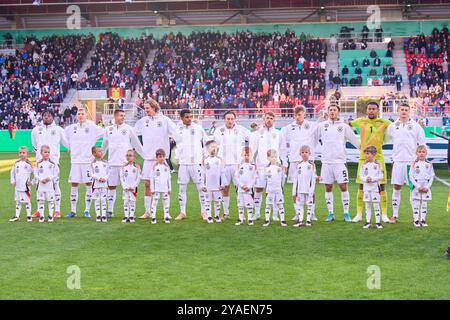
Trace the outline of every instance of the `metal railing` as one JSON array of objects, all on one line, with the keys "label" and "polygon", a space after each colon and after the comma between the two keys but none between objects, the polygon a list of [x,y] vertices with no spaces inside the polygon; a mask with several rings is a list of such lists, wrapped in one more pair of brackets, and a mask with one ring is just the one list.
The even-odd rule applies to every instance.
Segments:
[{"label": "metal railing", "polygon": [[355,43],[360,43],[365,39],[369,42],[383,42],[385,38],[391,38],[393,33],[389,32],[381,32],[381,33],[373,31],[369,31],[371,32],[368,32],[366,37],[364,37],[364,33],[360,32],[350,32],[340,33],[342,32],[337,33],[337,39],[338,43],[343,42],[347,40],[353,39]]},{"label": "metal railing", "polygon": [[[381,113],[397,113],[400,105],[406,102],[411,106],[411,113],[419,115],[422,113],[422,109],[415,99],[406,98],[408,99],[396,99],[380,100]],[[358,115],[358,113],[364,113],[366,109],[364,106],[358,108],[359,103],[359,99],[347,99],[343,99],[335,100],[327,100],[327,107],[332,104],[337,104],[340,108],[340,113],[348,113]],[[374,98],[379,100],[379,97]]]}]

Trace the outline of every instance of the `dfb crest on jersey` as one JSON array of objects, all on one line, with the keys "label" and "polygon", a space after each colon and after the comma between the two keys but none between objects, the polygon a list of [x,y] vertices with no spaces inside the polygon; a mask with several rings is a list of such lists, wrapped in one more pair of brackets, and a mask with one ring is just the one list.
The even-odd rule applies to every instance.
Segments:
[{"label": "dfb crest on jersey", "polygon": [[415,173],[418,174],[420,173],[420,168],[418,167],[415,168]]},{"label": "dfb crest on jersey", "polygon": [[272,139],[276,139],[276,135],[277,136],[274,132],[272,135]]},{"label": "dfb crest on jersey", "polygon": [[235,135],[236,133],[237,135],[238,131],[235,127],[234,132]]},{"label": "dfb crest on jersey", "polygon": [[365,168],[364,173],[365,176],[367,176],[369,172],[368,173],[368,168]]},{"label": "dfb crest on jersey", "polygon": [[162,122],[160,121],[157,122],[157,127],[162,127]]},{"label": "dfb crest on jersey", "polygon": [[239,174],[242,175],[243,175],[244,171],[242,168],[239,170]]},{"label": "dfb crest on jersey", "polygon": [[310,127],[310,126],[307,122],[307,125],[306,123],[304,127],[307,131]]},{"label": "dfb crest on jersey", "polygon": [[329,126],[329,124],[327,123],[323,125],[325,126],[323,127],[328,128]]},{"label": "dfb crest on jersey", "polygon": [[52,136],[55,136],[56,135],[56,131],[54,130],[52,130],[51,133]]},{"label": "dfb crest on jersey", "polygon": [[123,129],[121,133],[123,134],[121,135],[126,135],[127,131],[126,129]]},{"label": "dfb crest on jersey", "polygon": [[149,120],[148,118],[145,122],[145,126],[148,127],[149,127]]},{"label": "dfb crest on jersey", "polygon": [[124,175],[124,177],[128,177],[128,170],[125,170]]},{"label": "dfb crest on jersey", "polygon": [[156,176],[160,176],[161,174],[160,169],[157,169],[156,172]]},{"label": "dfb crest on jersey", "polygon": [[310,166],[309,164],[307,167],[308,170],[311,170],[312,168],[311,164]]},{"label": "dfb crest on jersey", "polygon": [[134,167],[132,170],[132,173],[136,173],[136,169]]},{"label": "dfb crest on jersey", "polygon": [[339,126],[337,130],[338,132],[342,132],[343,131],[343,127],[341,126]]},{"label": "dfb crest on jersey", "polygon": [[412,130],[413,128],[412,124],[408,124],[407,128],[408,130]]},{"label": "dfb crest on jersey", "polygon": [[225,128],[221,128],[220,131],[220,132],[224,133],[225,132]]},{"label": "dfb crest on jersey", "polygon": [[377,165],[374,165],[373,169],[374,167],[374,170],[377,170]]},{"label": "dfb crest on jersey", "polygon": [[277,172],[280,173],[281,171],[280,167],[279,169],[278,167]]},{"label": "dfb crest on jersey", "polygon": [[43,167],[41,166],[39,169],[39,173],[41,173],[41,175],[44,171]]},{"label": "dfb crest on jersey", "polygon": [[38,127],[39,134],[40,133],[44,130],[43,129],[42,127]]},{"label": "dfb crest on jersey", "polygon": [[191,129],[191,132],[190,130],[191,135],[195,135],[195,129]]},{"label": "dfb crest on jersey", "polygon": [[95,173],[99,173],[100,171],[99,167],[97,165],[94,170]]},{"label": "dfb crest on jersey", "polygon": [[209,163],[208,162],[205,166],[206,169],[209,170],[211,168]]},{"label": "dfb crest on jersey", "polygon": [[85,130],[84,130],[86,134],[89,133],[89,128],[85,128]]}]

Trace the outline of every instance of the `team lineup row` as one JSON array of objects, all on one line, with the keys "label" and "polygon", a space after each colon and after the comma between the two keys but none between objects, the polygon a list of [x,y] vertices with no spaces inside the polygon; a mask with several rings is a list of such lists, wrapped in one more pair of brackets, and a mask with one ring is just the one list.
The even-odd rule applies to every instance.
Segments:
[{"label": "team lineup row", "polygon": [[[27,159],[27,149],[21,148],[18,159],[11,172],[11,182],[15,185],[16,203],[16,214],[10,221],[19,221],[22,202],[26,204],[28,221],[32,220],[29,193],[30,177],[33,170],[37,188],[38,211],[34,215],[44,222],[44,202],[49,202],[49,222],[60,215],[59,160],[61,143],[69,149],[71,162],[69,179],[71,208],[68,218],[76,216],[79,184],[86,184],[85,216],[90,217],[91,202],[94,198],[97,221],[105,221],[113,214],[117,185],[122,184],[124,207],[124,222],[135,222],[136,188],[142,178],[145,184],[145,213],[141,218],[151,218],[152,223],[156,223],[156,210],[159,199],[163,202],[165,223],[170,223],[170,170],[166,163],[170,148],[169,136],[176,141],[176,157],[179,163],[178,179],[180,212],[176,220],[186,219],[186,187],[191,179],[197,186],[203,219],[209,223],[218,222],[229,218],[230,199],[229,195],[231,182],[236,186],[239,217],[236,224],[243,224],[245,207],[249,225],[259,218],[264,188],[266,192],[264,227],[269,225],[271,210],[274,219],[286,226],[284,211],[283,187],[286,179],[293,184],[293,198],[297,222],[295,226],[310,225],[314,218],[316,173],[314,162],[314,151],[318,144],[322,144],[320,182],[325,185],[325,196],[328,213],[327,221],[335,220],[332,189],[335,180],[340,187],[345,221],[351,222],[349,210],[348,176],[345,145],[347,141],[361,150],[357,181],[360,185],[357,200],[357,214],[353,221],[361,221],[364,202],[366,211],[366,229],[371,226],[371,208],[374,207],[376,227],[382,228],[381,221],[395,223],[398,218],[401,185],[412,183],[411,199],[414,226],[426,226],[426,202],[432,199],[430,190],[434,175],[432,164],[426,161],[427,152],[424,131],[418,124],[410,119],[408,104],[399,107],[399,119],[393,123],[379,117],[379,106],[375,103],[368,103],[366,117],[359,118],[347,124],[339,119],[339,107],[329,106],[326,120],[314,123],[304,119],[305,109],[302,105],[295,108],[295,121],[279,131],[274,128],[275,116],[271,111],[264,114],[262,128],[252,133],[235,122],[236,116],[231,110],[224,114],[225,124],[217,129],[211,137],[207,136],[202,127],[192,121],[192,115],[188,109],[180,111],[181,122],[178,126],[160,112],[158,103],[149,99],[143,104],[147,115],[139,120],[134,128],[124,123],[125,113],[119,109],[114,112],[115,124],[104,129],[87,120],[86,110],[80,108],[77,114],[77,123],[69,126],[64,130],[54,124],[51,112],[44,112],[43,122],[32,131],[32,143],[36,153],[37,165],[34,169]],[[386,174],[382,146],[387,141],[393,142],[392,197],[392,218],[387,217]],[[136,152],[144,159],[142,171],[135,162]],[[360,128],[360,137],[356,136],[350,126]],[[103,137],[102,147],[94,147],[99,137]],[[304,220],[305,205],[307,211],[306,224]],[[218,216],[223,204],[223,217]],[[108,153],[107,162],[102,159]],[[137,136],[142,136],[142,143]]]}]

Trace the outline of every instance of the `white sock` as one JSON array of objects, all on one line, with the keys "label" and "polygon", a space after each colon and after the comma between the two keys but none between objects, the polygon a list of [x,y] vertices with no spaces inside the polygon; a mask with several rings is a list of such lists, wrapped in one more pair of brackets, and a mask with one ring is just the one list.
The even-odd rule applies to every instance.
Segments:
[{"label": "white sock", "polygon": [[72,185],[71,190],[70,198],[71,200],[71,212],[77,213],[76,212],[77,208],[78,194],[78,187],[73,187]]},{"label": "white sock", "polygon": [[101,215],[101,200],[102,199],[99,198],[95,199],[94,204],[94,205],[96,217],[100,217]]},{"label": "white sock", "polygon": [[247,210],[248,221],[252,221],[253,219],[253,207],[248,207]]},{"label": "white sock", "polygon": [[102,212],[102,217],[106,217],[107,207],[107,193],[105,190],[101,195],[100,199]]},{"label": "white sock", "polygon": [[[298,206],[297,210],[298,219],[300,223],[303,222],[304,218],[304,204],[303,199],[299,199],[297,200]],[[300,197],[303,197],[303,195],[300,195]]]},{"label": "white sock", "polygon": [[184,184],[180,185],[179,186],[179,199],[180,213],[182,213],[186,214],[186,192],[187,186]]},{"label": "white sock", "polygon": [[223,205],[224,213],[225,215],[229,215],[230,198],[230,196],[223,196]]},{"label": "white sock", "polygon": [[373,204],[375,215],[375,219],[377,224],[381,223],[381,210],[380,203],[378,202],[377,202],[373,203]]},{"label": "white sock", "polygon": [[113,213],[114,211],[114,207],[116,199],[116,189],[108,189],[107,193],[108,207],[108,212]]},{"label": "white sock", "polygon": [[16,201],[16,207],[15,216],[18,218],[20,218],[21,207],[21,203],[20,201]]},{"label": "white sock", "polygon": [[266,203],[265,214],[265,221],[269,221],[270,220],[270,216],[271,206],[267,204]]},{"label": "white sock", "polygon": [[61,191],[59,183],[59,177],[55,182],[55,211],[60,212],[61,202]]},{"label": "white sock", "polygon": [[130,213],[130,217],[134,218],[135,216],[136,201],[132,200],[129,201]]},{"label": "white sock", "polygon": [[413,211],[413,221],[419,221],[420,211],[420,200],[414,199],[412,199],[411,202],[412,207]]},{"label": "white sock", "polygon": [[41,219],[43,216],[44,218],[45,208],[45,202],[46,201],[40,200],[36,202],[38,203],[38,210],[40,214]]},{"label": "white sock", "polygon": [[273,206],[273,214],[272,212],[273,220],[275,220],[278,216],[278,208],[277,206]]},{"label": "white sock", "polygon": [[[200,184],[198,184],[197,187],[198,192],[199,196],[199,200],[201,208],[201,211],[202,213],[206,211],[205,204],[205,192],[202,191],[203,186]],[[210,203],[209,205],[211,205]]]},{"label": "white sock", "polygon": [[30,202],[26,202],[25,205],[27,217],[31,217],[31,202],[29,201]]},{"label": "white sock", "polygon": [[311,205],[307,205],[307,222],[311,222],[313,212],[312,207],[313,209],[313,205],[309,204]]},{"label": "white sock", "polygon": [[329,213],[334,213],[333,202],[333,193],[331,192],[325,192],[325,195],[326,205],[328,209]]},{"label": "white sock", "polygon": [[421,219],[422,221],[426,221],[427,213],[427,201],[425,201],[423,200],[421,204]]},{"label": "white sock", "polygon": [[262,192],[255,192],[254,197],[255,211],[254,213],[255,217],[260,217],[260,214],[262,202]]},{"label": "white sock", "polygon": [[124,215],[127,219],[129,216],[129,200],[127,199],[125,200],[124,201]]},{"label": "white sock", "polygon": [[170,215],[169,210],[170,212],[170,195],[168,193],[164,193],[163,196],[163,203],[164,217],[165,219],[169,217]]},{"label": "white sock", "polygon": [[397,218],[398,218],[399,212],[400,203],[401,195],[401,190],[399,190],[393,189],[392,198],[393,216]]},{"label": "white sock", "polygon": [[50,201],[48,202],[49,212],[48,216],[49,218],[53,217],[54,213],[55,203],[54,201]]},{"label": "white sock", "polygon": [[242,221],[243,221],[244,217],[244,207],[240,206],[238,208],[239,220]]},{"label": "white sock", "polygon": [[152,219],[156,218],[156,213],[157,207],[160,197],[160,193],[155,193],[152,200],[151,213],[151,217]]},{"label": "white sock", "polygon": [[278,207],[278,212],[280,217],[280,221],[285,221],[285,215],[284,208],[283,204],[279,204]]},{"label": "white sock", "polygon": [[366,223],[371,223],[371,203],[369,202],[365,202],[366,216]]},{"label": "white sock", "polygon": [[349,213],[349,203],[350,201],[349,192],[347,191],[341,193],[341,198],[344,211],[344,213]]},{"label": "white sock", "polygon": [[144,201],[145,213],[146,213],[150,214],[152,205],[152,196],[149,196],[145,195],[144,197]]},{"label": "white sock", "polygon": [[89,212],[90,211],[92,196],[92,187],[90,186],[86,186],[85,201],[85,212]]}]

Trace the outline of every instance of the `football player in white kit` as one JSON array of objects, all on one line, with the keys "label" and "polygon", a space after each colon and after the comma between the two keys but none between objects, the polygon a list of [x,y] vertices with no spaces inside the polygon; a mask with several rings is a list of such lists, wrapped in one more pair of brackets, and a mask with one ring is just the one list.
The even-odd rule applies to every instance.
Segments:
[{"label": "football player in white kit", "polygon": [[[262,202],[263,191],[266,186],[267,180],[265,173],[265,169],[269,163],[267,156],[267,151],[271,149],[276,151],[279,155],[280,143],[280,133],[274,126],[275,114],[272,112],[266,112],[264,115],[264,126],[251,134],[250,139],[250,148],[254,154],[257,171],[257,178],[255,184],[255,190],[254,199],[255,207],[254,220],[260,219],[260,214]],[[273,221],[279,220],[278,219],[274,208],[273,213]]]},{"label": "football player in white kit", "polygon": [[222,185],[223,205],[224,213],[223,218],[228,220],[229,216],[230,197],[229,193],[231,181],[236,187],[235,173],[240,162],[241,154],[246,142],[249,138],[250,132],[245,128],[235,123],[236,115],[233,111],[227,111],[224,115],[225,124],[221,126],[214,131],[214,139],[217,143],[218,147],[218,157],[222,159],[224,163],[224,169],[222,177]]},{"label": "football player in white kit", "polygon": [[286,227],[287,225],[285,220],[284,205],[284,199],[283,188],[285,180],[285,173],[280,163],[278,162],[279,158],[277,151],[273,149],[269,149],[267,152],[267,158],[269,163],[264,169],[264,173],[266,177],[266,193],[267,191],[266,197],[265,220],[263,226],[265,227],[269,226],[270,222],[270,210],[277,207],[280,215],[280,222],[281,226]]},{"label": "football player in white kit", "polygon": [[10,183],[13,185],[14,189],[16,208],[15,215],[8,221],[15,222],[20,220],[21,206],[23,202],[25,205],[27,218],[27,222],[32,222],[31,209],[30,189],[31,183],[31,175],[33,172],[33,167],[32,163],[28,159],[28,155],[29,151],[26,146],[19,147],[19,159],[14,164],[11,169],[10,176]]},{"label": "football player in white kit", "polygon": [[[61,144],[68,148],[68,144],[65,133],[63,128],[55,124],[53,113],[47,109],[42,116],[42,122],[32,129],[31,136],[32,146],[36,153],[36,160],[39,161],[41,160],[40,150],[42,145],[46,145],[50,147],[50,160],[59,166],[60,156],[60,146]],[[61,191],[59,183],[59,175],[55,181],[55,211],[54,218],[60,218],[61,202]],[[32,216],[35,217],[39,217],[39,210]]]},{"label": "football player in white kit", "polygon": [[213,223],[212,212],[212,207],[214,207],[214,221],[219,223],[223,221],[219,218],[222,199],[221,188],[221,177],[224,173],[223,172],[224,168],[222,159],[217,156],[217,143],[213,140],[209,140],[205,145],[208,155],[203,161],[204,175],[204,185],[202,190],[205,194],[205,206],[207,217],[207,221],[209,224]]},{"label": "football player in white kit", "polygon": [[145,184],[144,204],[145,208],[145,212],[139,219],[149,219],[151,216],[151,209],[152,201],[150,179],[151,169],[156,160],[155,161],[156,150],[161,149],[165,150],[166,158],[170,153],[170,137],[174,135],[177,127],[173,121],[161,113],[159,104],[154,99],[147,99],[144,103],[144,108],[147,115],[136,122],[135,127],[135,132],[137,136],[142,136],[142,142],[145,153],[144,162],[142,170],[142,178]]},{"label": "football player in white kit", "polygon": [[256,179],[256,166],[251,163],[251,151],[249,147],[244,147],[242,152],[243,162],[240,164],[236,173],[236,177],[235,179],[237,183],[236,185],[238,189],[238,208],[239,216],[237,221],[234,225],[241,225],[244,220],[244,213],[246,207],[247,213],[248,218],[247,221],[248,225],[253,225],[253,216],[254,202],[252,192]]},{"label": "football player in white kit", "polygon": [[152,201],[151,216],[151,223],[156,225],[156,212],[158,203],[160,198],[162,198],[164,215],[164,222],[169,225],[170,221],[169,215],[170,205],[171,181],[171,171],[169,166],[166,160],[166,152],[162,149],[158,149],[156,152],[156,163],[153,165],[150,178],[151,186]]},{"label": "football player in white kit", "polygon": [[392,203],[393,211],[393,215],[390,220],[390,223],[396,223],[398,219],[401,196],[401,189],[404,184],[408,184],[408,167],[416,158],[416,149],[418,145],[426,145],[426,140],[424,130],[419,124],[410,118],[410,106],[407,104],[401,104],[398,110],[399,114],[399,119],[392,123],[387,130],[387,135],[393,145],[392,156],[393,165],[392,166],[391,183],[393,186]]},{"label": "football player in white kit", "polygon": [[381,211],[380,202],[381,198],[380,193],[380,181],[384,180],[384,175],[382,165],[374,158],[377,154],[377,149],[374,145],[369,145],[363,150],[364,154],[365,162],[360,166],[359,177],[363,184],[363,200],[365,204],[366,216],[366,222],[363,228],[368,230],[371,226],[371,218],[372,214],[371,210],[373,205],[375,216],[376,228],[381,229],[383,228],[381,221]]},{"label": "football player in white kit", "polygon": [[[293,179],[297,174],[298,165],[302,160],[300,149],[303,146],[308,146],[310,150],[310,156],[308,161],[314,162],[315,149],[317,142],[317,140],[315,136],[317,133],[316,129],[317,123],[305,120],[306,107],[302,106],[296,106],[294,110],[295,121],[287,126],[283,127],[280,133],[280,157],[284,165],[289,164],[288,182],[293,182]],[[312,215],[311,220],[317,220],[314,214],[315,202],[315,196],[313,196],[313,202],[311,210]],[[296,214],[293,220],[298,220],[298,215],[299,209],[296,208]],[[299,202],[294,202],[298,205],[299,205]]]},{"label": "football player in white kit", "polygon": [[300,147],[299,152],[301,156],[301,160],[296,163],[296,171],[292,175],[292,192],[294,205],[298,219],[298,223],[294,224],[294,227],[300,227],[304,225],[303,221],[304,217],[304,207],[306,204],[307,210],[306,226],[311,226],[313,211],[314,196],[316,181],[316,168],[314,162],[310,160],[311,154],[311,149],[307,144]]},{"label": "football player in white kit", "polygon": [[93,122],[87,119],[87,110],[83,107],[79,107],[77,113],[77,118],[78,122],[67,127],[65,131],[71,158],[71,166],[69,178],[69,183],[71,183],[71,191],[70,195],[71,203],[71,210],[66,217],[71,218],[76,216],[76,211],[78,199],[78,186],[81,183],[86,185],[85,206],[84,216],[89,219],[90,217],[89,209],[90,210],[92,195],[92,180],[91,163],[93,162],[94,158],[92,154],[92,148],[96,143],[99,138],[103,136],[104,130]]},{"label": "football player in white kit", "polygon": [[125,123],[125,112],[122,110],[114,110],[114,124],[107,127],[106,128],[103,139],[102,148],[104,153],[108,152],[108,164],[109,168],[108,185],[108,217],[113,217],[114,207],[116,196],[116,191],[117,187],[120,183],[120,171],[124,164],[126,164],[126,156],[127,150],[134,148],[137,153],[145,159],[145,156],[143,148],[139,140],[132,127]]},{"label": "football player in white kit", "polygon": [[192,112],[188,109],[183,109],[180,113],[180,117],[182,122],[178,127],[175,136],[175,140],[177,144],[177,152],[176,152],[179,163],[178,181],[179,187],[179,196],[180,212],[176,219],[177,220],[181,220],[187,218],[186,205],[186,195],[187,185],[191,178],[196,185],[199,193],[202,217],[205,221],[206,218],[204,194],[202,190],[203,186],[203,169],[201,165],[204,153],[203,148],[203,144],[206,138],[206,134],[201,126],[192,122]]},{"label": "football player in white kit", "polygon": [[38,205],[38,210],[40,214],[39,221],[41,223],[45,221],[45,201],[47,201],[49,209],[48,216],[48,222],[53,222],[53,218],[55,201],[55,181],[59,174],[59,170],[57,165],[50,160],[50,146],[42,145],[40,151],[41,155],[41,159],[36,166],[34,175],[37,182],[37,186],[36,190],[37,192],[36,197]]},{"label": "football player in white kit", "polygon": [[334,180],[337,182],[341,191],[341,197],[344,210],[344,221],[351,222],[349,211],[349,197],[348,186],[349,178],[346,163],[347,159],[346,146],[346,142],[348,141],[359,149],[360,141],[348,124],[339,119],[340,108],[334,104],[328,107],[328,119],[318,124],[317,129],[317,134],[316,138],[322,142],[321,161],[322,164],[320,178],[320,182],[325,185],[325,198],[328,211],[328,216],[326,221],[334,221],[333,193],[332,192]]},{"label": "football player in white kit", "polygon": [[103,152],[101,147],[95,146],[92,149],[92,153],[95,159],[92,164],[92,175],[93,181],[92,190],[93,188],[92,198],[94,202],[96,217],[96,222],[107,222],[107,193],[108,187],[109,167],[107,162],[103,160]]},{"label": "football player in white kit", "polygon": [[126,154],[127,163],[121,168],[120,174],[120,178],[123,191],[124,217],[122,220],[123,223],[135,223],[135,213],[137,193],[137,188],[140,182],[141,176],[141,169],[139,165],[135,162],[136,154],[134,150],[130,148]]},{"label": "football player in white kit", "polygon": [[415,227],[427,227],[426,219],[427,213],[427,202],[432,199],[431,188],[435,175],[432,163],[426,160],[428,150],[426,145],[419,145],[417,148],[417,158],[411,165],[409,172],[409,177],[412,185],[411,194],[411,201],[413,212],[413,223]]}]

